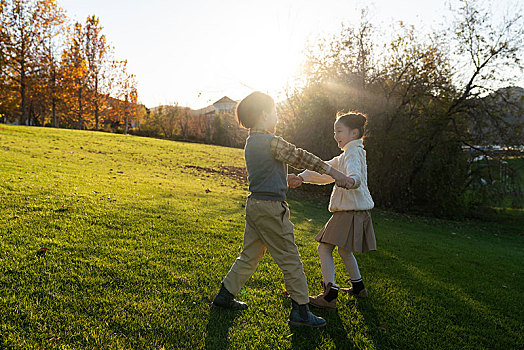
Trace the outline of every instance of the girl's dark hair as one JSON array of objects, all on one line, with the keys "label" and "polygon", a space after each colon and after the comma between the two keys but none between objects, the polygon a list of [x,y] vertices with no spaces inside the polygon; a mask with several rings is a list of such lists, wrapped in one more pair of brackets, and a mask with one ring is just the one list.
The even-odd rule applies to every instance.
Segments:
[{"label": "girl's dark hair", "polygon": [[255,91],[246,97],[237,105],[236,110],[236,117],[240,125],[246,128],[252,128],[256,124],[263,111],[270,114],[274,106],[274,102],[273,98],[268,95],[258,91]]},{"label": "girl's dark hair", "polygon": [[367,124],[367,118],[364,114],[357,112],[352,112],[348,113],[341,113],[337,114],[337,118],[336,121],[339,121],[347,127],[351,129],[359,129],[359,138],[362,138],[364,135],[365,128]]}]

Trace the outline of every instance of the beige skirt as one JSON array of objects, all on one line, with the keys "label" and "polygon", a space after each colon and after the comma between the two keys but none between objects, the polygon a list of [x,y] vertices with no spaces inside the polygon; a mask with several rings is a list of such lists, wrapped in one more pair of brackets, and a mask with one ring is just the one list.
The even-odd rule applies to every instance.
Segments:
[{"label": "beige skirt", "polygon": [[364,253],[372,250],[376,250],[376,241],[372,223],[370,210],[364,211],[347,211],[335,212],[323,228],[315,238],[319,242],[331,244],[353,252]]}]

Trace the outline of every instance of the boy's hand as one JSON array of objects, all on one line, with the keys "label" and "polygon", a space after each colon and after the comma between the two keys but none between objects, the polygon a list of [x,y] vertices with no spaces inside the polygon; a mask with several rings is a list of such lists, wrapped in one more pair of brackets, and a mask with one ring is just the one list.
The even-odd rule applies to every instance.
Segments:
[{"label": "boy's hand", "polygon": [[302,183],[303,182],[303,178],[294,174],[288,174],[287,178],[288,186],[291,188],[295,188],[299,187]]},{"label": "boy's hand", "polygon": [[355,184],[355,180],[349,176],[346,176],[346,186],[343,187],[347,189],[348,189],[352,188]]},{"label": "boy's hand", "polygon": [[339,171],[335,169],[331,168],[328,174],[329,175],[335,179],[335,184],[340,187],[347,189],[348,189],[352,188],[354,184],[354,180],[350,177],[345,175]]}]

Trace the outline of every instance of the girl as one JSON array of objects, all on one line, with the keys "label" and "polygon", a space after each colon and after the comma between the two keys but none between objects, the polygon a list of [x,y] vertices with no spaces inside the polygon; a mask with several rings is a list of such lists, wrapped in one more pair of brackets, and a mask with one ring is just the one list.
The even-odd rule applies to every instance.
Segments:
[{"label": "girl", "polygon": [[[358,113],[349,113],[338,117],[334,124],[334,138],[343,153],[326,163],[343,173],[349,175],[353,181],[352,187],[348,190],[335,185],[330,198],[329,211],[334,214],[315,238],[319,243],[318,250],[323,278],[322,284],[324,292],[316,296],[310,297],[310,304],[317,307],[332,309],[336,309],[336,302],[339,288],[335,283],[335,267],[332,253],[336,245],[341,257],[351,278],[352,288],[342,288],[342,290],[358,297],[366,298],[368,294],[361,277],[357,262],[352,252],[362,253],[377,249],[370,212],[374,204],[367,186],[367,176],[366,153],[363,144],[363,137],[367,119],[365,115]],[[317,184],[328,184],[335,181],[328,175],[322,175],[313,171],[307,170],[297,175],[289,177],[289,184],[291,188],[299,187],[303,182]]]}]

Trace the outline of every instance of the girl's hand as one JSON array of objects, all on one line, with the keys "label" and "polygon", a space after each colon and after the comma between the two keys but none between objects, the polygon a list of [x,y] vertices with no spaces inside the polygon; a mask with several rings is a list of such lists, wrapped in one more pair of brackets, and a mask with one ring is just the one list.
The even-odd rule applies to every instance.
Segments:
[{"label": "girl's hand", "polygon": [[345,177],[335,181],[335,184],[340,187],[346,189],[350,189],[354,186],[355,182],[350,176],[345,176]]},{"label": "girl's hand", "polygon": [[298,176],[294,174],[288,174],[287,178],[288,186],[291,188],[295,188],[299,187],[302,183],[303,181],[302,177]]},{"label": "girl's hand", "polygon": [[337,170],[332,168],[331,167],[329,171],[327,174],[332,177],[335,181],[336,185],[342,188],[349,189],[354,185],[354,180],[349,176],[344,175],[344,174]]},{"label": "girl's hand", "polygon": [[355,184],[355,180],[349,176],[347,176],[346,180],[346,184],[345,188],[348,189],[352,188]]},{"label": "girl's hand", "polygon": [[339,180],[336,181],[336,185],[342,188],[346,189],[350,189],[354,186],[355,182],[354,179],[349,176],[345,176],[343,179]]}]

